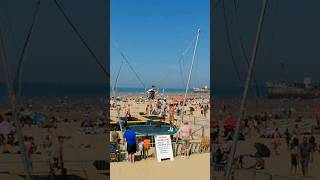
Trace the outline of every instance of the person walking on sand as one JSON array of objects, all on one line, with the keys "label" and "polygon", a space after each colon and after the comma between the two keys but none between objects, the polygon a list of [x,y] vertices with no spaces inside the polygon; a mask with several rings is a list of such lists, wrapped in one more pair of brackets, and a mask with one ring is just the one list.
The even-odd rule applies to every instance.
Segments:
[{"label": "person walking on sand", "polygon": [[310,159],[310,154],[312,150],[312,148],[310,144],[308,143],[308,139],[307,137],[303,137],[303,140],[302,145],[301,143],[299,147],[300,151],[300,155],[301,159],[300,157],[301,168],[303,176],[307,176],[308,172],[309,161]]},{"label": "person walking on sand", "polygon": [[294,137],[290,146],[290,154],[291,160],[290,173],[294,175],[297,175],[298,162],[299,158],[299,142],[298,138]]},{"label": "person walking on sand", "polygon": [[183,157],[182,155],[183,159],[185,156],[188,160],[189,156],[189,149],[190,139],[194,140],[193,139],[192,129],[191,127],[187,121],[184,121],[181,126],[178,132],[177,131],[178,136],[182,139],[183,151]]},{"label": "person walking on sand", "polygon": [[273,144],[276,156],[277,155],[279,155],[279,154],[278,150],[280,145],[281,145],[281,136],[279,131],[277,127],[274,133],[274,137]]},{"label": "person walking on sand", "polygon": [[64,159],[63,148],[64,138],[63,136],[59,136],[57,137],[54,135],[53,135],[55,140],[53,141],[52,148],[53,149],[52,152],[53,157],[51,162],[54,163],[51,166],[52,169],[56,168],[57,169],[61,170],[61,174],[64,170]]},{"label": "person walking on sand", "polygon": [[309,143],[311,147],[310,160],[311,163],[313,163],[314,157],[314,152],[318,151],[317,150],[317,146],[316,141],[314,136],[311,136],[309,139]]},{"label": "person walking on sand", "polygon": [[136,150],[137,150],[136,137],[136,133],[128,127],[126,127],[126,130],[123,136],[124,138],[124,145],[126,141],[127,145],[128,159],[128,160],[130,163],[134,163]]}]

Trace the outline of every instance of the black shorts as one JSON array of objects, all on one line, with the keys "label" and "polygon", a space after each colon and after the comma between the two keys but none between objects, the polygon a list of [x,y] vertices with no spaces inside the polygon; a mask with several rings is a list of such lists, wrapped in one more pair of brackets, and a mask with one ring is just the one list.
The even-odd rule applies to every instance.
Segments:
[{"label": "black shorts", "polygon": [[136,147],[137,149],[136,144],[127,144],[127,151],[129,154],[136,153]]},{"label": "black shorts", "polygon": [[291,155],[291,165],[296,166],[298,165],[298,161],[296,156]]}]

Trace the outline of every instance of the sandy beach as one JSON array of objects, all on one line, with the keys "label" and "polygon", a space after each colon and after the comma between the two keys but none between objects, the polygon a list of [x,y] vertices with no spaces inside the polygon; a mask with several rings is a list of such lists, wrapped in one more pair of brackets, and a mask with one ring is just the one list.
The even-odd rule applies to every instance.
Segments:
[{"label": "sandy beach", "polygon": [[[94,161],[105,161],[107,156],[106,149],[107,144],[105,131],[106,127],[102,115],[102,99],[96,98],[68,99],[63,106],[58,100],[64,98],[43,98],[42,104],[37,98],[37,102],[32,104],[32,108],[28,110],[30,113],[39,112],[46,117],[41,120],[45,124],[56,127],[48,128],[40,127],[39,123],[34,123],[29,126],[28,124],[24,124],[23,131],[23,136],[30,136],[34,138],[34,143],[36,147],[36,151],[31,156],[33,167],[32,175],[39,175],[47,177],[49,173],[49,163],[50,155],[47,154],[48,149],[44,148],[45,136],[50,136],[50,132],[64,137],[63,150],[63,156],[64,166],[67,170],[67,174],[77,176],[81,179],[105,179],[106,175],[103,174],[110,173],[105,169],[98,170],[94,165]],[[11,152],[4,154],[4,145],[0,145],[0,179],[22,179],[20,175],[24,175],[23,165],[21,159],[21,155],[16,153],[18,146],[11,146]],[[83,115],[90,111],[88,118],[91,125],[87,125],[92,133],[85,133],[83,122],[87,121]],[[8,111],[8,107],[2,107],[0,111],[4,118],[12,123],[11,115],[5,115]],[[53,116],[57,119],[49,123],[49,121]],[[56,170],[56,174],[59,175],[59,170]],[[16,136],[14,141],[17,141]]]},{"label": "sandy beach", "polygon": [[148,180],[161,180],[166,179],[168,180],[185,179],[189,180],[194,179],[210,179],[210,163],[209,165],[210,153],[204,154],[195,154],[189,157],[191,159],[186,159],[179,157],[175,158],[174,161],[167,160],[159,163],[153,158],[148,159],[150,160],[145,160],[131,164],[127,162],[111,163],[110,168],[111,173],[110,176],[112,180],[122,179],[139,180],[142,178]]},{"label": "sandy beach", "polygon": [[[253,144],[257,143],[261,143],[266,145],[270,150],[270,157],[264,158],[265,162],[263,170],[258,170],[254,171],[254,168],[247,169],[248,167],[253,166],[256,162],[254,158],[243,158],[243,168],[237,169],[235,171],[234,179],[245,179],[253,177],[254,172],[257,172],[256,179],[268,179],[270,175],[273,176],[279,176],[279,179],[288,179],[292,178],[309,179],[315,180],[320,178],[317,165],[320,161],[320,152],[318,152],[318,147],[320,139],[319,130],[313,128],[316,124],[314,108],[319,107],[319,100],[279,100],[261,99],[259,100],[248,100],[245,117],[249,119],[250,117],[257,118],[254,116],[263,116],[262,113],[267,113],[270,118],[268,118],[267,129],[274,130],[278,128],[281,136],[280,141],[280,145],[277,150],[279,154],[276,154],[273,146],[274,138],[264,138],[260,136],[262,132],[259,133],[252,128],[249,135],[247,132],[242,121],[242,129],[245,139],[239,141],[236,153],[236,157],[242,155],[255,154],[257,151]],[[309,138],[314,135],[316,142],[316,150],[313,154],[313,161],[310,160],[309,167],[309,174],[303,177],[299,164],[296,176],[290,170],[291,152],[286,143],[286,137],[285,132],[286,128],[290,134],[294,134],[296,124],[298,127],[300,134],[293,136],[298,138],[298,139],[301,144],[303,136]],[[226,114],[232,118],[236,119],[238,117],[239,109],[239,100],[225,100],[223,101],[217,102],[215,112],[215,119],[220,119],[219,114],[224,107]],[[213,168],[212,171],[217,177],[217,179],[221,179],[223,172]],[[231,141],[223,141],[223,145],[227,143],[230,148],[231,145]],[[291,107],[290,115],[284,115],[286,112]],[[223,127],[223,120],[218,120],[221,127]],[[221,144],[215,144],[216,148],[221,147]],[[266,130],[264,127],[260,130]],[[248,122],[252,124],[250,119]]]},{"label": "sandy beach", "polygon": [[[156,160],[153,146],[150,151],[151,156],[145,160],[140,160],[132,164],[124,160],[120,162],[110,162],[110,176],[112,180],[131,179],[129,180],[144,179],[152,179],[156,180],[165,179],[183,179],[187,180],[198,179],[210,179],[210,155],[209,151],[202,153],[195,152],[191,154],[189,159],[183,158],[178,154],[173,161],[167,160],[160,162]],[[200,143],[202,135],[206,137],[209,141],[210,131],[209,122],[210,112],[204,117],[197,105],[192,105],[195,109],[192,116],[188,110],[187,113],[184,117],[185,121],[188,121],[194,132],[194,139],[190,142]],[[146,111],[147,102],[139,102],[139,99],[143,99],[143,96],[139,95],[128,95],[125,102],[120,102],[122,109],[124,109],[129,103],[131,113],[133,117],[141,117],[140,113]],[[207,94],[190,94],[189,98],[195,98],[204,99],[207,103],[209,97]],[[179,98],[183,97],[183,93],[169,93],[167,99],[168,101],[173,98]],[[115,108],[111,108],[111,119],[117,120],[117,112]],[[124,110],[120,112],[120,116],[125,116],[125,112]],[[204,135],[201,130],[201,129],[204,128]],[[140,153],[136,153],[137,157]],[[198,167],[195,171],[194,167]],[[121,134],[121,138],[123,138]]]}]

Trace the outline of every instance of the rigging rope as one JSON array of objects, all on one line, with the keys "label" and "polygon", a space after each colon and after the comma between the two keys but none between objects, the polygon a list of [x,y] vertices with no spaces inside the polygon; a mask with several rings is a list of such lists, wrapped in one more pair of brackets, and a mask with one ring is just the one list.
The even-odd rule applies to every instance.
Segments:
[{"label": "rigging rope", "polygon": [[214,0],[213,0],[214,4],[212,12],[215,12],[215,8],[216,8],[222,3],[220,2],[224,0],[216,0],[214,3]]},{"label": "rigging rope", "polygon": [[[237,34],[240,45],[241,53],[244,59],[247,66],[248,68],[249,66],[249,59],[246,53],[245,47],[243,41],[243,37],[242,39],[241,33],[240,33],[238,28],[240,27],[239,24],[238,8],[239,8],[240,1],[234,0],[233,3],[234,3],[235,17],[236,28],[235,29],[237,30]],[[257,97],[260,97],[260,94],[258,84],[254,73],[252,74],[253,80],[253,85],[255,89]]]},{"label": "rigging rope", "polygon": [[11,16],[7,15],[9,14],[7,8],[7,4],[6,0],[3,0],[3,8],[5,13],[6,19],[8,26],[8,30],[11,36],[13,43],[14,48],[16,52],[17,55],[19,51],[18,49],[17,42],[17,41],[15,37],[15,35],[12,27],[12,23]]},{"label": "rigging rope", "polygon": [[119,78],[120,72],[124,63],[124,61],[121,61],[121,64],[118,71],[114,84],[113,89],[114,93],[113,91],[114,97],[116,97],[117,87],[117,83]]},{"label": "rigging rope", "polygon": [[12,112],[13,113],[12,118],[14,121],[17,130],[16,131],[19,144],[19,146],[21,154],[25,172],[27,180],[31,180],[34,178],[30,175],[32,170],[30,162],[32,162],[27,155],[27,153],[25,145],[24,145],[22,128],[20,122],[18,118],[17,101],[15,94],[13,90],[13,87],[10,76],[10,69],[7,60],[7,56],[5,52],[4,42],[2,33],[0,28],[0,62],[3,66],[3,70],[5,78],[5,82],[7,87],[8,96],[11,104]]},{"label": "rigging rope", "polygon": [[[187,47],[182,53],[179,58],[177,62],[178,62],[177,64],[179,68],[179,71],[181,76],[181,80],[183,84],[184,89],[186,87],[186,83],[184,77],[186,77],[185,74],[185,65],[184,67],[185,56],[190,50],[193,44],[196,39],[196,37],[194,37],[190,42]],[[159,81],[159,84],[161,84],[166,81],[168,76],[170,75],[170,73],[166,73],[164,77]]]},{"label": "rigging rope", "polygon": [[79,39],[89,52],[94,59],[95,61],[104,73],[106,77],[106,78],[109,82],[110,75],[109,73],[103,65],[99,60],[98,58],[93,51],[86,42],[85,40],[80,33],[76,27],[72,22],[71,20],[67,15],[62,7],[58,2],[57,0],[54,0],[55,5],[56,5],[61,13],[78,37]]},{"label": "rigging rope", "polygon": [[[187,47],[183,52],[178,60],[178,62],[180,70],[182,81],[184,87],[186,87],[186,83],[185,81],[187,77],[185,75],[185,68],[184,64],[185,56],[190,50],[192,46],[196,39],[196,36],[195,36],[192,41],[191,41]],[[186,77],[185,79],[183,78]]]},{"label": "rigging rope", "polygon": [[128,65],[129,67],[133,72],[139,81],[142,85],[145,90],[146,90],[146,87],[144,83],[138,74],[134,69],[132,65],[130,63],[127,58],[121,50],[118,44],[119,43],[113,42],[112,44],[119,52],[123,59]]},{"label": "rigging rope", "polygon": [[[274,12],[275,10],[274,14],[274,18],[273,20],[274,26],[270,26],[273,27],[272,29],[270,41],[271,41],[270,45],[271,43],[270,49],[268,54],[269,56],[270,57],[266,59],[272,59],[274,50],[274,42],[276,38],[275,39],[276,33],[276,27],[278,27],[278,25],[279,19],[278,21],[279,15],[279,3],[278,1],[274,1],[275,5]],[[272,3],[269,3],[269,7],[270,5]]]},{"label": "rigging rope", "polygon": [[133,67],[128,60],[122,51],[120,51],[120,53],[123,59],[125,60],[129,67],[134,73],[137,78],[140,82],[146,91],[146,87],[142,80],[139,76],[137,72],[135,71]]},{"label": "rigging rope", "polygon": [[224,0],[222,0],[223,13],[225,21],[226,34],[228,47],[230,51],[230,54],[233,65],[237,75],[238,79],[240,83],[241,87],[243,87],[243,83],[241,78],[240,73],[234,58],[232,46],[231,44],[230,33],[228,25],[228,17],[227,19],[225,4]]},{"label": "rigging rope", "polygon": [[33,16],[31,25],[26,39],[21,53],[20,56],[16,73],[15,73],[13,85],[15,93],[16,93],[17,99],[20,99],[21,95],[21,89],[22,67],[25,56],[25,53],[28,46],[30,42],[30,39],[32,35],[34,28],[36,20],[40,7],[40,0],[38,0],[36,4],[36,7]]}]

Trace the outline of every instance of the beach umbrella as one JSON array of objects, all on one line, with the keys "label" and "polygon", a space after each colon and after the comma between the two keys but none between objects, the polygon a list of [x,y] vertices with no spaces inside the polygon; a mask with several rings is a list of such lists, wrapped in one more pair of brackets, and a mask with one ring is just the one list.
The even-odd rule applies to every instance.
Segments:
[{"label": "beach umbrella", "polygon": [[42,114],[37,112],[37,113],[34,114],[33,119],[35,122],[39,122],[43,119],[43,115]]},{"label": "beach umbrella", "polygon": [[175,103],[179,103],[184,102],[184,98],[172,98],[171,101]]},{"label": "beach umbrella", "polygon": [[226,119],[225,121],[224,119],[223,125],[226,127],[230,128],[234,128],[236,125],[237,121],[234,119]]},{"label": "beach umbrella", "polygon": [[270,157],[270,150],[265,144],[259,143],[255,143],[254,146],[255,147],[257,151],[255,155],[257,157]]}]

